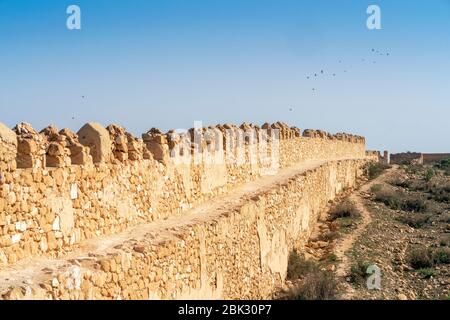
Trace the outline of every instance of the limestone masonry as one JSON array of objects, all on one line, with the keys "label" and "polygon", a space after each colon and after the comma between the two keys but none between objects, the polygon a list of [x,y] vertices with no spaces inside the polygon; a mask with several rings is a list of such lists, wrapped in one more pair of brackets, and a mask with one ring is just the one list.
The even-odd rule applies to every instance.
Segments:
[{"label": "limestone masonry", "polygon": [[391,163],[396,164],[414,163],[421,164],[429,164],[438,162],[446,159],[450,159],[450,153],[425,153],[409,152],[404,153],[391,154]]},{"label": "limestone masonry", "polygon": [[365,152],[365,138],[343,133],[333,135],[319,130],[303,130],[279,122],[260,126],[245,124],[238,126],[228,124],[205,128],[194,128],[182,133],[171,130],[166,133],[154,128],[137,138],[116,125],[103,126],[89,122],[76,133],[50,126],[39,132],[26,123],[19,124],[11,130],[0,123],[0,296],[5,299],[162,299],[201,298],[250,299],[267,298],[286,276],[288,254],[293,247],[302,248],[320,211],[342,190],[354,186],[366,162],[387,159],[376,152]]}]

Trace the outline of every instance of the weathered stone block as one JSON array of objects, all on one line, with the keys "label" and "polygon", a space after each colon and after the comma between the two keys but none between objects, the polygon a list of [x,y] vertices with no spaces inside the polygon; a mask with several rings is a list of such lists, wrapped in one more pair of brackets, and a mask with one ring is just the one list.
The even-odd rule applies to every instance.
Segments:
[{"label": "weathered stone block", "polygon": [[85,125],[79,130],[77,134],[79,138],[80,143],[90,148],[90,153],[93,159],[94,163],[107,162],[111,160],[112,146],[109,134],[107,130],[104,127],[97,123],[92,122]]}]

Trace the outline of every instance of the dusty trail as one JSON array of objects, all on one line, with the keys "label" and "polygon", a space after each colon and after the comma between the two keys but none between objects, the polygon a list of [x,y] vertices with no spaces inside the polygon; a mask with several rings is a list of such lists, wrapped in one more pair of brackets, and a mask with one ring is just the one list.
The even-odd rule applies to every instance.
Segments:
[{"label": "dusty trail", "polygon": [[[355,241],[360,237],[372,220],[371,213],[366,208],[364,204],[364,194],[368,192],[373,185],[380,184],[390,179],[395,173],[395,167],[394,167],[387,170],[381,175],[375,179],[361,186],[361,188],[350,195],[348,199],[354,204],[356,208],[361,214],[362,221],[358,224],[356,229],[350,234],[341,239],[337,244],[334,250],[334,253],[340,262],[337,267],[336,272],[337,276],[343,278],[347,275],[351,267],[351,263],[346,253],[351,249]],[[347,291],[344,295],[343,299],[348,299],[353,289],[347,283]]]}]

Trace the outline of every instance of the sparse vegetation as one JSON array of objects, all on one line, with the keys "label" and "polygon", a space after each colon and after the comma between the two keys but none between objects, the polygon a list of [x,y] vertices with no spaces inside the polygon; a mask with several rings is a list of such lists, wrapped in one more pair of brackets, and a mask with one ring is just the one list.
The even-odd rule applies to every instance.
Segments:
[{"label": "sparse vegetation", "polygon": [[438,162],[435,166],[435,168],[445,171],[448,171],[446,170],[450,169],[450,158],[448,159],[444,159]]},{"label": "sparse vegetation", "polygon": [[437,271],[431,268],[425,268],[423,269],[419,269],[418,272],[423,279],[428,279],[434,277],[436,277],[438,273],[437,272]]},{"label": "sparse vegetation", "polygon": [[333,272],[327,271],[318,271],[320,272],[311,273],[307,275],[303,284],[297,288],[293,292],[295,299],[300,300],[332,300],[336,298],[337,288],[337,281],[335,276]]},{"label": "sparse vegetation", "polygon": [[334,220],[342,218],[350,218],[355,219],[360,218],[361,214],[360,213],[354,204],[348,200],[345,201],[337,205],[336,207],[331,210],[330,215],[331,219]]},{"label": "sparse vegetation", "polygon": [[406,189],[410,191],[417,191],[427,193],[428,198],[436,201],[446,203],[450,203],[450,183],[446,182],[440,182],[432,181],[432,177],[437,174],[433,170],[434,174],[426,173],[423,180],[415,179],[408,180],[402,179],[394,179],[389,182],[390,185]]},{"label": "sparse vegetation", "polygon": [[386,164],[380,163],[370,163],[366,168],[367,177],[370,179],[368,180],[372,180],[376,178],[382,174],[385,170],[391,168],[391,166]]},{"label": "sparse vegetation", "polygon": [[436,264],[449,264],[450,262],[450,249],[446,248],[437,248],[433,253],[433,259]]},{"label": "sparse vegetation", "polygon": [[335,231],[327,231],[320,235],[319,239],[322,241],[326,241],[329,242],[334,240],[340,237],[340,236],[339,232]]},{"label": "sparse vegetation", "polygon": [[430,182],[435,174],[435,171],[431,168],[429,168],[425,173],[425,174],[424,178],[426,182]]},{"label": "sparse vegetation", "polygon": [[435,184],[431,186],[429,186],[427,191],[432,199],[436,201],[446,203],[450,203],[450,183],[445,183],[447,184]]},{"label": "sparse vegetation", "polygon": [[442,236],[441,237],[439,240],[439,245],[443,247],[448,246],[450,246],[450,234],[446,234]]},{"label": "sparse vegetation", "polygon": [[328,300],[335,299],[337,292],[337,285],[338,283],[333,272],[329,271],[321,270],[319,264],[313,261],[306,260],[304,257],[299,255],[296,251],[292,251],[289,258],[288,271],[288,279],[294,280],[301,279],[300,285],[293,289],[290,295],[293,299],[304,300]]},{"label": "sparse vegetation", "polygon": [[370,265],[370,263],[365,262],[361,261],[357,261],[356,263],[351,266],[350,273],[350,281],[355,284],[363,284],[367,277],[368,277],[367,270]]},{"label": "sparse vegetation", "polygon": [[407,173],[412,174],[416,174],[422,171],[423,171],[424,168],[423,165],[415,164],[408,163],[404,168]]},{"label": "sparse vegetation", "polygon": [[411,212],[425,212],[427,208],[426,202],[422,198],[412,197],[408,196],[401,192],[386,188],[382,188],[382,189],[375,193],[375,201],[382,202],[390,208],[394,210],[401,210]]},{"label": "sparse vegetation", "polygon": [[372,188],[370,189],[372,193],[376,193],[381,191],[382,187],[382,185],[378,184],[376,184],[370,187]]},{"label": "sparse vegetation", "polygon": [[431,216],[427,214],[418,214],[408,213],[410,214],[405,214],[399,217],[398,220],[399,221],[410,226],[411,227],[417,229],[421,228],[428,224],[430,220]]},{"label": "sparse vegetation", "polygon": [[327,261],[332,262],[337,262],[338,260],[338,256],[336,255],[337,254],[331,253],[327,256]]},{"label": "sparse vegetation", "polygon": [[307,274],[315,272],[319,269],[316,263],[312,261],[306,259],[302,256],[297,253],[294,249],[290,254],[289,258],[287,274],[287,278],[292,280],[293,279],[298,279]]},{"label": "sparse vegetation", "polygon": [[[352,283],[352,297],[360,299],[441,299],[448,296],[448,278],[450,263],[450,181],[445,172],[450,164],[450,159],[435,166],[412,164],[403,167],[400,171],[394,170],[387,175],[388,179],[382,179],[370,188],[371,194],[370,199],[364,191],[359,198],[371,212],[372,222],[358,239],[347,255],[350,259],[347,281]],[[369,275],[365,273],[369,264],[365,261],[373,261],[384,271],[382,282],[383,290],[366,290],[365,281]],[[339,225],[348,218],[338,218]],[[344,229],[351,233],[353,228]]]},{"label": "sparse vegetation", "polygon": [[423,247],[418,247],[410,251],[408,259],[409,263],[413,268],[417,270],[421,269],[430,268],[434,265],[431,250],[428,249]]},{"label": "sparse vegetation", "polygon": [[410,251],[409,256],[409,262],[411,266],[415,269],[423,269],[430,268],[437,264],[450,264],[450,249],[446,248],[440,248],[433,250],[428,248],[422,247],[418,247]]}]

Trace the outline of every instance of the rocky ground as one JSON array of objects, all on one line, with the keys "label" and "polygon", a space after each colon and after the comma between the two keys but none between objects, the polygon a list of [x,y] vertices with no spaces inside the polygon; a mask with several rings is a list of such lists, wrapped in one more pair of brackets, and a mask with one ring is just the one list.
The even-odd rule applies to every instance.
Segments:
[{"label": "rocky ground", "polygon": [[[392,299],[400,300],[413,299],[450,299],[450,177],[447,171],[428,166],[404,165],[391,168],[370,181],[361,181],[362,186],[356,191],[349,190],[335,202],[319,221],[310,241],[302,254],[293,253],[290,263],[291,274],[277,297],[284,299]],[[366,272],[369,266],[379,267],[380,273],[379,289],[368,289],[367,281],[375,285],[375,278]]]}]

